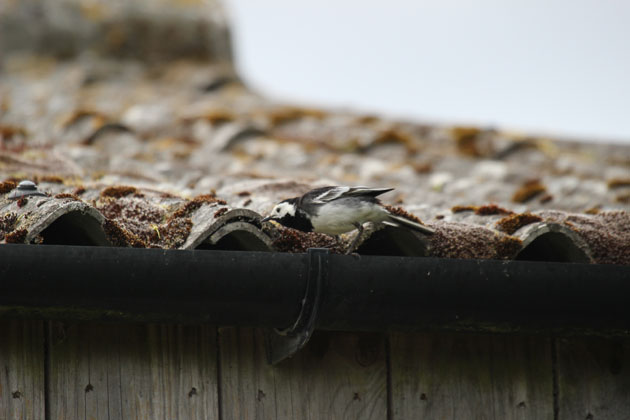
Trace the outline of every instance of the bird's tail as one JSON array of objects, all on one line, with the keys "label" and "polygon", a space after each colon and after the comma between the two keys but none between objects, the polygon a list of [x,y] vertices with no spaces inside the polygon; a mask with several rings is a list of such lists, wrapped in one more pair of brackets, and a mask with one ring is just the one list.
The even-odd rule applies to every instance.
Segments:
[{"label": "bird's tail", "polygon": [[408,219],[406,218],[389,213],[389,220],[382,223],[393,226],[403,226],[410,229],[415,230],[422,233],[427,235],[431,235],[435,233],[433,229],[429,227]]}]

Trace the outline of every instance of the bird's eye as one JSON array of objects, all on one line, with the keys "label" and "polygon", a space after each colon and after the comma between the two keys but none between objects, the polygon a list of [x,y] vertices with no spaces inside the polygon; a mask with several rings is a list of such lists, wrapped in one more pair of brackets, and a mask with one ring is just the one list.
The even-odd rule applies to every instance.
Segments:
[{"label": "bird's eye", "polygon": [[276,213],[279,213],[280,211],[277,207],[276,209]]}]

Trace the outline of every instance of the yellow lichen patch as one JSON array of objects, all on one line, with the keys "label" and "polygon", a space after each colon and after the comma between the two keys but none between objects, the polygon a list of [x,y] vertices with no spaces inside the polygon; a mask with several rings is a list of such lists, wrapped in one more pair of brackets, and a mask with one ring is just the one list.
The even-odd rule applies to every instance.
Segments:
[{"label": "yellow lichen patch", "polygon": [[237,117],[232,112],[225,110],[213,110],[203,115],[203,119],[207,120],[209,122],[214,125],[216,125],[228,122],[234,121]]},{"label": "yellow lichen patch", "polygon": [[376,116],[372,115],[363,115],[365,116],[360,116],[356,118],[356,122],[359,124],[364,125],[368,125],[373,124],[380,121],[380,118]]},{"label": "yellow lichen patch", "polygon": [[451,134],[455,142],[457,150],[463,155],[476,157],[481,156],[477,143],[479,136],[482,132],[482,130],[476,127],[469,127],[459,126],[451,129]]},{"label": "yellow lichen patch", "polygon": [[105,37],[104,35],[105,44],[112,52],[120,48],[126,41],[128,37],[124,27],[121,23],[117,22],[112,23],[107,25],[105,31]]},{"label": "yellow lichen patch", "polygon": [[97,111],[82,109],[84,110],[78,109],[71,114],[62,122],[62,126],[67,129],[73,125],[86,118],[93,118],[93,122],[92,124],[95,129],[103,125],[107,121],[107,117],[103,114]]},{"label": "yellow lichen patch", "polygon": [[152,149],[159,151],[166,151],[170,150],[177,149],[176,152],[181,153],[187,152],[188,151],[183,149],[195,148],[199,146],[199,143],[193,139],[188,137],[164,137],[155,140],[151,143]]},{"label": "yellow lichen patch", "polygon": [[325,111],[317,109],[294,107],[286,107],[270,111],[267,115],[272,126],[276,126],[282,124],[305,118],[312,118],[320,120],[326,117],[328,115]]},{"label": "yellow lichen patch", "polygon": [[630,204],[630,193],[626,193],[624,194],[620,194],[615,197],[615,201],[619,203],[626,204]]},{"label": "yellow lichen patch", "polygon": [[86,19],[94,21],[102,21],[106,16],[106,12],[105,8],[102,3],[96,2],[81,2],[80,7],[81,13]]},{"label": "yellow lichen patch", "polygon": [[26,137],[27,133],[26,130],[21,127],[14,126],[10,125],[0,125],[0,140],[8,140],[13,138],[17,136],[21,136]]},{"label": "yellow lichen patch", "polygon": [[519,229],[524,226],[533,223],[542,221],[543,219],[539,216],[526,212],[527,213],[515,214],[509,215],[498,221],[496,225],[497,229],[511,235]]},{"label": "yellow lichen patch", "polygon": [[546,192],[546,187],[537,179],[527,181],[520,187],[515,192],[512,197],[512,201],[519,203],[524,203],[532,199],[538,195]]},{"label": "yellow lichen patch", "polygon": [[601,210],[600,206],[594,206],[584,211],[585,214],[594,215],[599,214]]},{"label": "yellow lichen patch", "polygon": [[157,236],[157,239],[160,240],[161,240],[160,232],[159,227],[159,226],[155,224],[151,224],[151,228],[153,229]]},{"label": "yellow lichen patch", "polygon": [[402,145],[411,153],[416,153],[418,150],[418,146],[414,140],[413,136],[401,130],[393,128],[395,129],[389,129],[379,132],[372,142],[364,149],[370,149],[370,148],[385,144],[398,144]]},{"label": "yellow lichen patch", "polygon": [[614,179],[610,179],[607,183],[609,189],[612,189],[624,187],[630,187],[630,178],[612,178]]}]

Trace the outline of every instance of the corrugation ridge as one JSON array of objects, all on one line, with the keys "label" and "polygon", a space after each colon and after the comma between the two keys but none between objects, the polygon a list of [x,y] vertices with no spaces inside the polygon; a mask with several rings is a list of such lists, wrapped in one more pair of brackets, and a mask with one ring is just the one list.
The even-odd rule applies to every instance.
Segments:
[{"label": "corrugation ridge", "polygon": [[430,246],[428,238],[419,233],[414,232],[408,229],[387,226],[370,227],[366,227],[361,239],[353,251],[362,254],[368,255],[372,254],[396,256],[426,256],[429,254]]},{"label": "corrugation ridge", "polygon": [[11,205],[7,206],[2,210],[9,211],[13,210],[18,214],[18,219],[13,231],[25,231],[24,242],[30,243],[36,240],[44,231],[52,226],[61,218],[65,216],[70,216],[75,213],[95,223],[85,223],[79,220],[76,226],[81,232],[86,234],[94,245],[107,246],[111,246],[103,228],[104,217],[97,209],[82,201],[63,199],[40,198],[30,197],[26,205],[21,209],[17,203],[14,210]]},{"label": "corrugation ridge", "polygon": [[245,248],[252,250],[272,250],[271,240],[262,230],[260,226],[261,216],[256,212],[246,209],[231,209],[217,216],[216,208],[210,207],[201,207],[193,216],[193,226],[187,239],[180,249],[195,249],[203,244],[207,244],[211,246],[216,245],[223,239],[231,235],[240,235],[240,239],[246,238],[248,235],[252,236],[253,243],[249,246],[245,244]]},{"label": "corrugation ridge", "polygon": [[550,250],[553,252],[545,252],[546,257],[540,260],[553,261],[560,258],[564,261],[589,263],[593,262],[592,254],[589,246],[583,238],[569,227],[555,222],[547,222],[543,221],[526,225],[515,232],[514,235],[522,241],[522,246],[515,256],[515,259],[528,259],[522,257],[529,252],[533,255],[536,254],[534,247],[539,246],[546,250]]}]

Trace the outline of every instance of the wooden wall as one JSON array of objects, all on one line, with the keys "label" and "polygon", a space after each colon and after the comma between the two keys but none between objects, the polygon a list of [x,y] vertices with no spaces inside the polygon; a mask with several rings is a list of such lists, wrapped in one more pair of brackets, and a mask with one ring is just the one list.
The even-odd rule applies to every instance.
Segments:
[{"label": "wooden wall", "polygon": [[274,367],[266,365],[262,331],[245,328],[214,328],[209,326],[92,324],[2,320],[0,324],[0,419],[70,420],[81,419],[205,419],[397,419],[630,419],[630,342],[585,338],[557,339],[500,335],[477,335],[444,333],[392,334],[317,332],[309,344],[297,356]]}]

